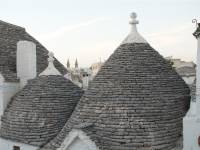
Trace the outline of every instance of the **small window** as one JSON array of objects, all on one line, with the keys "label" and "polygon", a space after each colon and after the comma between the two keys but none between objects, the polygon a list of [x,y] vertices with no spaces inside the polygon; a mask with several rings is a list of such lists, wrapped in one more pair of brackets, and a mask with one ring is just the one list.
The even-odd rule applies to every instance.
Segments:
[{"label": "small window", "polygon": [[13,146],[13,150],[20,150],[20,147],[18,146]]}]

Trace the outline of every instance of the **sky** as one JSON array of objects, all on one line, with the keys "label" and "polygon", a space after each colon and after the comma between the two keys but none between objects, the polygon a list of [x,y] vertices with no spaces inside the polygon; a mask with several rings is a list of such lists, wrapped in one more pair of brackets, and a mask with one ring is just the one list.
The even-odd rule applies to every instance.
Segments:
[{"label": "sky", "polygon": [[55,57],[65,65],[66,65],[68,58],[73,66],[77,57],[80,67],[88,67],[93,63],[106,60],[127,36],[130,30],[129,20],[130,13],[135,12],[137,13],[139,22],[138,29],[140,33],[149,43],[155,49],[164,57],[171,56],[187,61],[196,61],[197,40],[192,35],[195,29],[195,24],[193,24],[191,20],[195,18],[200,21],[200,0],[0,0],[0,19],[4,21],[18,25],[26,28],[26,31],[36,38],[38,40],[50,51],[54,52]]}]

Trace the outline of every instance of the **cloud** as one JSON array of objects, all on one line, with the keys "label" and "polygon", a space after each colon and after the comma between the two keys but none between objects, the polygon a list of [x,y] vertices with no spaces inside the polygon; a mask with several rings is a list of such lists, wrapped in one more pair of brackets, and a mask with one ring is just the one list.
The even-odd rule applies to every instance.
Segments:
[{"label": "cloud", "polygon": [[81,28],[85,27],[101,22],[108,20],[108,18],[103,17],[99,17],[101,18],[98,18],[87,21],[72,25],[67,25],[58,29],[55,31],[39,35],[37,37],[42,40],[46,40],[44,41],[48,40],[60,37],[60,36],[64,35],[68,32],[69,32],[80,29]]}]

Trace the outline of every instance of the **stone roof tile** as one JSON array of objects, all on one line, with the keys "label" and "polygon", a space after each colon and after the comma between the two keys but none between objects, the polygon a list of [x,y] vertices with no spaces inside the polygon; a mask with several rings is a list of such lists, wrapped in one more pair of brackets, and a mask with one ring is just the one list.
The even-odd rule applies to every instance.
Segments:
[{"label": "stone roof tile", "polygon": [[6,139],[12,140],[36,146],[40,146],[45,144],[57,135],[63,127],[70,116],[76,105],[83,93],[81,89],[75,85],[70,81],[61,76],[52,76],[41,76],[31,80],[29,80],[27,85],[18,93],[14,96],[5,111],[2,117],[2,122],[0,132],[0,136]]},{"label": "stone roof tile", "polygon": [[45,146],[44,149],[55,149],[59,147],[65,138],[72,129],[76,128],[77,125],[85,123],[93,125],[86,130],[82,129],[96,144],[100,150],[137,150],[141,148],[148,148],[160,150],[173,149],[182,132],[182,119],[188,109],[190,101],[189,89],[186,84],[166,60],[147,43],[130,43],[121,45],[117,49],[104,64],[95,78],[90,84],[88,89],[79,102],[73,114],[57,137]]},{"label": "stone roof tile", "polygon": [[180,139],[182,132],[182,119],[188,110],[190,102],[190,91],[188,87],[182,79],[172,67],[170,63],[167,61],[144,40],[137,32],[135,24],[137,24],[136,16],[133,12],[131,24],[134,30],[128,37],[115,51],[104,64],[94,79],[89,85],[88,89],[83,96],[77,105],[72,115],[64,127],[58,135],[46,145],[42,148],[48,150],[54,150],[60,147],[70,131],[71,131],[77,127],[82,127],[83,124],[92,125],[85,128],[81,128],[97,146],[101,150],[142,150],[146,149],[169,150],[176,147],[176,143]]}]

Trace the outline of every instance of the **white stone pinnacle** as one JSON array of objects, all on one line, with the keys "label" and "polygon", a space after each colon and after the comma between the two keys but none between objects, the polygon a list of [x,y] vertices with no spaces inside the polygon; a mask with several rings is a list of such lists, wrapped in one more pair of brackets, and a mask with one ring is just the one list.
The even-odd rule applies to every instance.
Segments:
[{"label": "white stone pinnacle", "polygon": [[130,17],[131,19],[129,23],[130,23],[131,27],[131,32],[129,34],[122,43],[122,44],[131,43],[147,43],[147,41],[138,33],[136,25],[140,22],[137,20],[136,21],[137,15],[137,14],[133,12],[134,13],[131,13]]},{"label": "white stone pinnacle", "polygon": [[48,57],[49,55],[48,61],[49,63],[47,68],[41,73],[38,75],[40,76],[47,75],[45,76],[52,75],[61,75],[61,74],[55,67],[53,63],[54,61],[54,56],[53,52],[49,52]]}]

